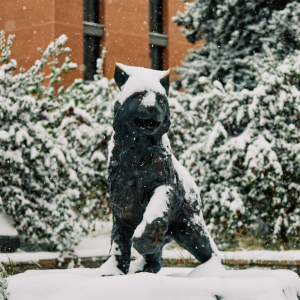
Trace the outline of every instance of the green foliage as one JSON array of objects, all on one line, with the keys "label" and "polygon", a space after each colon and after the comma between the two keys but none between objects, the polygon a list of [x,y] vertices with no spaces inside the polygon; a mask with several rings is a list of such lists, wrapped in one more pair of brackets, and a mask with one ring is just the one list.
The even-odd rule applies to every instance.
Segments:
[{"label": "green foliage", "polygon": [[9,256],[8,255],[8,259],[11,271],[11,275],[15,275],[15,267],[13,259]]},{"label": "green foliage", "polygon": [[107,146],[113,131],[112,124],[112,116],[114,100],[116,96],[117,92],[114,87],[114,81],[110,81],[102,75],[102,65],[105,52],[102,52],[102,58],[98,60],[98,73],[95,77],[95,81],[87,85],[82,82],[82,80],[77,80],[62,93],[62,89],[58,98],[60,105],[61,116],[60,125],[57,130],[58,139],[66,139],[72,150],[76,152],[78,161],[78,165],[75,171],[71,175],[71,177],[77,178],[80,183],[78,187],[80,191],[80,196],[76,201],[76,210],[80,212],[82,216],[90,221],[106,215],[109,210],[108,192],[107,153]]},{"label": "green foliage", "polygon": [[1,262],[0,264],[0,278],[7,278],[8,276],[7,272],[6,272],[5,268]]},{"label": "green foliage", "polygon": [[175,70],[181,75],[181,86],[188,92],[194,94],[203,91],[198,79],[202,76],[209,77],[212,81],[217,80],[225,85],[230,79],[233,83],[234,89],[240,90],[244,88],[252,89],[256,86],[256,82],[251,63],[255,54],[263,54],[263,44],[267,45],[271,48],[277,49],[279,55],[282,59],[288,54],[299,48],[300,22],[300,2],[293,0],[282,1],[272,0],[268,1],[260,0],[251,1],[235,0],[196,0],[191,3],[187,2],[184,14],[179,12],[172,20],[179,26],[183,26],[182,33],[192,43],[199,40],[207,41],[203,49],[191,49],[182,67]]},{"label": "green foliage", "polygon": [[[259,56],[255,57],[252,66],[257,85],[253,90],[244,89],[240,91],[234,91],[232,83],[228,82],[225,87],[218,81],[212,81],[206,77],[200,77],[199,82],[203,92],[193,96],[173,91],[171,103],[176,103],[173,117],[172,134],[172,143],[178,157],[196,179],[202,197],[204,217],[213,236],[220,247],[224,249],[234,242],[238,233],[261,232],[267,248],[280,240],[285,246],[295,248],[300,246],[300,157],[299,153],[300,137],[300,52],[290,55],[282,62],[279,54],[273,54],[267,47],[264,60]],[[181,124],[186,124],[178,135]]]},{"label": "green foliage", "polygon": [[7,295],[7,282],[6,277],[7,279],[8,275],[3,265],[0,262],[0,300],[8,300]]},{"label": "green foliage", "polygon": [[[63,64],[59,66],[58,56],[71,50],[65,46],[67,39],[64,34],[49,45],[42,55],[28,71],[21,70],[17,75],[13,73],[17,66],[16,61],[9,58],[12,37],[9,37],[7,46],[5,46],[4,32],[1,32],[0,39],[1,58],[0,73],[0,197],[4,210],[14,218],[15,226],[23,239],[30,242],[51,250],[69,251],[72,253],[74,245],[78,242],[80,232],[89,230],[90,222],[104,213],[107,207],[106,161],[105,156],[106,143],[112,130],[109,125],[111,116],[111,103],[115,89],[100,73],[93,84],[88,85],[78,80],[66,90],[60,88],[56,96],[55,84],[61,81],[61,75],[77,67],[66,57]],[[46,66],[50,66],[50,73],[45,75]],[[49,84],[45,86],[45,78]]]}]

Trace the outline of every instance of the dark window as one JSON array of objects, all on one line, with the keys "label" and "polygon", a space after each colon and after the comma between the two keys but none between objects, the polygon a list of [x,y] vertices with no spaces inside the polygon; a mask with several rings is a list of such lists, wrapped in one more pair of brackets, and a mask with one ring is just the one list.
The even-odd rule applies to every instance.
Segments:
[{"label": "dark window", "polygon": [[163,16],[162,11],[163,7],[162,2],[164,0],[151,0],[149,1],[150,5],[149,9],[150,23],[150,32],[161,33],[163,33]]},{"label": "dark window", "polygon": [[[163,33],[163,0],[150,0],[149,3],[149,8],[150,28],[150,32],[157,33]],[[150,64],[152,69],[157,70],[162,70],[163,66],[163,47],[158,46],[150,44]]]},{"label": "dark window", "polygon": [[99,0],[84,0],[84,21],[96,23],[99,23]]},{"label": "dark window", "polygon": [[100,38],[98,37],[86,35],[84,37],[84,66],[85,64],[84,79],[87,80],[93,80],[94,76],[96,73],[96,68],[97,59],[99,58],[100,46]]},{"label": "dark window", "polygon": [[157,70],[163,70],[163,47],[158,46],[154,45],[150,45],[150,64],[152,69]]},{"label": "dark window", "polygon": [[[99,57],[100,47],[100,38],[95,36],[88,35],[84,35],[84,78],[86,80],[93,80],[93,78],[96,73],[96,62]],[[84,0],[84,21],[86,22],[99,23],[99,0]]]}]

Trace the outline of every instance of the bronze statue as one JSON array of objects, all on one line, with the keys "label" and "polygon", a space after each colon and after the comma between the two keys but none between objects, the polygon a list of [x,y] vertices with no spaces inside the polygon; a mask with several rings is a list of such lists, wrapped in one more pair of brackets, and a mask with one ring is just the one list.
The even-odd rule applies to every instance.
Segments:
[{"label": "bronze statue", "polygon": [[[169,86],[169,71],[159,71],[116,64],[114,78],[120,90],[114,108],[113,135],[109,148],[109,175],[111,202],[113,217],[110,257],[107,262],[100,267],[98,274],[103,276],[114,275],[121,275],[136,272],[148,272],[157,273],[162,267],[162,249],[165,244],[173,240],[186,249],[202,263],[208,260],[217,253],[217,249],[207,230],[202,216],[200,199],[196,184],[186,170],[176,159],[171,152],[167,135],[170,125],[170,111],[168,102]],[[131,244],[144,258],[130,264]]]}]

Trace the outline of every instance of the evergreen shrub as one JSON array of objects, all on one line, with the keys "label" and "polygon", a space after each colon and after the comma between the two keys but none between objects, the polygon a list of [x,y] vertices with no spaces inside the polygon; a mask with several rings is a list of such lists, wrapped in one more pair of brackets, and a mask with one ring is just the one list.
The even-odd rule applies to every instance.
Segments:
[{"label": "evergreen shrub", "polygon": [[202,76],[197,80],[203,92],[195,95],[172,90],[170,104],[173,108],[172,124],[170,138],[176,155],[194,177],[200,189],[203,203],[204,218],[214,238],[222,250],[235,244],[237,235],[261,234],[265,247],[283,244],[288,248],[299,248],[300,242],[300,50],[288,56],[282,61],[280,55],[266,47],[264,59],[259,55],[254,57],[252,63],[253,75],[257,84],[252,90],[246,89],[235,91],[232,82],[228,81],[225,86],[219,81]]},{"label": "evergreen shrub", "polygon": [[254,0],[250,1],[236,0],[198,0],[192,1],[182,0],[186,2],[185,13],[179,12],[173,19],[176,25],[180,26],[183,34],[189,42],[194,43],[200,40],[205,40],[205,45],[200,49],[192,49],[180,68],[175,69],[181,76],[180,84],[187,93],[196,94],[202,91],[202,86],[198,80],[202,76],[209,77],[212,81],[217,80],[225,85],[231,79],[234,89],[240,90],[244,88],[253,89],[257,85],[251,64],[254,54],[264,54],[263,45],[268,45],[269,48],[277,49],[277,52],[281,59],[300,47],[299,39],[300,33],[300,1],[290,0],[281,1],[275,0]]},{"label": "evergreen shrub", "polygon": [[88,232],[94,219],[103,216],[107,211],[108,203],[106,175],[106,147],[107,141],[112,132],[111,123],[111,104],[115,90],[113,84],[103,77],[102,70],[103,57],[99,61],[99,72],[92,84],[86,84],[81,80],[77,80],[66,90],[62,87],[55,93],[55,84],[61,82],[61,75],[77,67],[66,56],[64,63],[59,66],[58,56],[71,51],[68,47],[64,47],[68,37],[63,35],[49,45],[42,55],[29,70],[16,72],[17,62],[10,57],[13,36],[9,36],[7,45],[3,30],[0,35],[0,182],[0,207],[8,214],[12,216],[17,229],[24,241],[41,246],[46,249],[72,252],[81,232]]}]

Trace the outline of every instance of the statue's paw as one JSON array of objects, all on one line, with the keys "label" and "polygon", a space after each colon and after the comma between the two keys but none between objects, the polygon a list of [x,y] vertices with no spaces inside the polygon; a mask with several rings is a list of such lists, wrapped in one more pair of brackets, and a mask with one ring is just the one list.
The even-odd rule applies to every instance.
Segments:
[{"label": "statue's paw", "polygon": [[141,257],[136,260],[131,262],[130,265],[129,271],[128,274],[132,274],[142,272],[144,271],[144,269],[146,262],[144,258],[145,257]]},{"label": "statue's paw", "polygon": [[146,261],[144,258],[145,257],[141,257],[135,261],[131,262],[129,272],[129,274],[132,274],[142,272],[157,273],[161,269],[162,263],[162,259],[155,257],[153,257],[153,259],[148,261],[148,264]]},{"label": "statue's paw", "polygon": [[114,255],[113,255],[98,269],[97,274],[97,276],[113,276],[124,275],[124,273],[117,267],[117,263],[118,264]]}]

